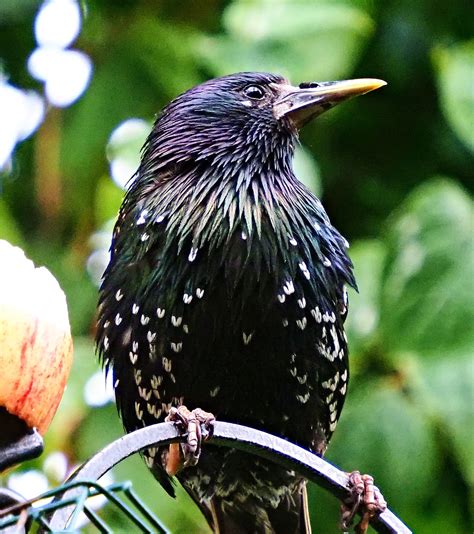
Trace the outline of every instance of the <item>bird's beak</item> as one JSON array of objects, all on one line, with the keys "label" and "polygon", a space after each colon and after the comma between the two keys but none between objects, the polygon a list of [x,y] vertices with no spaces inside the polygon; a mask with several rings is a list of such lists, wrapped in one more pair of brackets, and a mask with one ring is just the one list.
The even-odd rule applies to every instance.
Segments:
[{"label": "bird's beak", "polygon": [[276,118],[288,117],[298,129],[310,120],[339,103],[356,96],[362,95],[386,85],[384,80],[367,78],[350,80],[327,82],[315,82],[303,83],[298,87],[281,84],[274,84],[274,88],[281,94],[273,106],[273,113]]}]

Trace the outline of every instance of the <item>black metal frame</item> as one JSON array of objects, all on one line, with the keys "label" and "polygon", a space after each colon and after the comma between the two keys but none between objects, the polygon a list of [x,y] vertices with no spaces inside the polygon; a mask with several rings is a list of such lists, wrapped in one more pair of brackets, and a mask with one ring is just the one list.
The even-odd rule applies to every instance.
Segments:
[{"label": "black metal frame", "polygon": [[[61,528],[61,532],[77,533],[80,527],[77,523],[82,519],[81,514],[85,515],[90,523],[102,534],[113,534],[113,531],[88,503],[88,499],[100,495],[127,520],[134,530],[146,533],[170,534],[166,528],[134,491],[130,481],[111,484],[106,487],[95,481],[72,480],[31,500],[25,501],[15,494],[11,496],[5,507],[0,508],[0,532],[13,532],[17,533],[28,532],[33,525],[39,526],[38,532],[56,532],[50,523],[50,519],[54,512],[68,506],[73,512],[66,530]],[[0,497],[5,497],[4,490],[0,490]],[[63,496],[67,491],[68,497]]]},{"label": "black metal frame", "polygon": [[33,459],[41,455],[44,449],[43,439],[36,429],[32,429],[18,435],[4,443],[0,443],[0,473],[10,467],[27,460]]},{"label": "black metal frame", "polygon": [[[210,441],[216,445],[235,448],[266,458],[284,467],[295,471],[324,488],[341,500],[349,498],[348,475],[323,459],[308,451],[285,440],[261,431],[238,425],[219,421],[215,423],[214,435]],[[95,481],[124,459],[150,446],[164,445],[184,440],[172,423],[159,423],[136,431],[120,438],[107,446],[79,468],[69,479],[75,483]],[[55,498],[72,503],[55,510],[48,520],[51,531],[63,531],[71,526],[71,519],[78,514],[74,513],[81,490],[75,487],[68,487]],[[372,520],[371,524],[376,531],[382,534],[411,534],[411,530],[388,509]]]}]

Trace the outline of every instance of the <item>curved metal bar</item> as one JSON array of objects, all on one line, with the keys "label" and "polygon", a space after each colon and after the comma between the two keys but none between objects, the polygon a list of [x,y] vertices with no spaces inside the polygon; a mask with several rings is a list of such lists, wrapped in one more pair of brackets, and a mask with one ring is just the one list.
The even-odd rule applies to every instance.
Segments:
[{"label": "curved metal bar", "polygon": [[[284,467],[295,471],[326,489],[339,499],[349,498],[350,494],[348,487],[348,475],[318,456],[284,439],[240,425],[217,421],[215,425],[213,437],[208,443],[216,445],[230,447],[266,458]],[[96,480],[125,458],[150,446],[164,445],[184,440],[172,423],[159,423],[133,432],[122,437],[107,446],[79,468],[70,478],[79,480]],[[388,509],[371,522],[374,529],[381,534],[411,534],[411,530]],[[73,511],[73,507],[66,507],[56,511],[49,522],[53,531],[64,529]],[[67,490],[61,498],[69,497],[72,490]]]}]

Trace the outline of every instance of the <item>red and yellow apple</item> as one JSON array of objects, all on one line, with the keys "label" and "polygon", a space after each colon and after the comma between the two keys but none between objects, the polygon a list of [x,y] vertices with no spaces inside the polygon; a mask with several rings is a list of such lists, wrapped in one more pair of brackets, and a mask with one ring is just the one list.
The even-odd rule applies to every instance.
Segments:
[{"label": "red and yellow apple", "polygon": [[73,349],[65,295],[54,276],[44,267],[36,268],[20,248],[14,246],[0,239],[0,406],[21,419],[31,428],[36,428],[42,435],[46,431],[56,411],[64,391],[71,366]]}]

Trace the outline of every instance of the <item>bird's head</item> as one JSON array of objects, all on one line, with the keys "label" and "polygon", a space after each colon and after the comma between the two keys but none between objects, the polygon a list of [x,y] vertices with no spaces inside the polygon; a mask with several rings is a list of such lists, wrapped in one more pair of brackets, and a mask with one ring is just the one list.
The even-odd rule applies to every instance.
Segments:
[{"label": "bird's head", "polygon": [[168,105],[159,116],[145,148],[145,156],[156,161],[154,168],[190,161],[205,161],[212,165],[223,166],[229,163],[246,162],[263,164],[283,155],[291,157],[295,138],[300,127],[313,118],[341,102],[381,87],[385,82],[375,79],[361,79],[332,82],[311,82],[293,86],[284,78],[278,75],[254,72],[244,72],[213,79],[193,88],[179,96]]}]

